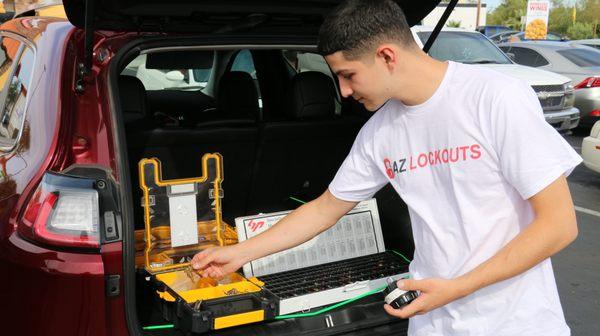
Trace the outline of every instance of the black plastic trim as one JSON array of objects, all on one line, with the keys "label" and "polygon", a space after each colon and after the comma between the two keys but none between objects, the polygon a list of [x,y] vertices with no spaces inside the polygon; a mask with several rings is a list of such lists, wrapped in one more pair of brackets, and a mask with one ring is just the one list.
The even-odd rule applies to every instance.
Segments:
[{"label": "black plastic trim", "polygon": [[450,0],[442,16],[436,25],[430,36],[424,46],[423,49],[424,52],[427,53],[433,44],[449,17],[451,13],[454,9],[458,2],[458,0]]}]

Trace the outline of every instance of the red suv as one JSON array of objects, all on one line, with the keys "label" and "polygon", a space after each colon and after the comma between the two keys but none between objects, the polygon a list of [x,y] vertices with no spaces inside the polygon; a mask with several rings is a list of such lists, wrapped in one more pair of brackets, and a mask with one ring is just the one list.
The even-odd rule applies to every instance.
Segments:
[{"label": "red suv", "polygon": [[[355,101],[339,98],[336,80],[315,47],[318,28],[325,14],[339,1],[174,1],[168,2],[63,0],[68,19],[35,16],[35,11],[24,13],[0,26],[0,289],[2,333],[9,335],[114,335],[162,332],[143,330],[144,326],[170,323],[160,308],[154,286],[136,268],[136,230],[144,229],[136,163],[147,156],[160,158],[166,179],[201,176],[201,158],[203,153],[218,152],[224,156],[223,217],[230,224],[241,215],[284,210],[297,206],[292,199],[312,199],[323,192],[349,150],[358,131],[369,116]],[[213,334],[323,335],[328,334],[399,334],[408,323],[386,315],[379,297],[372,297],[328,313],[329,323],[321,316],[267,322],[228,329]],[[387,246],[411,256],[413,248],[405,205],[388,185],[377,196]],[[415,2],[399,0],[411,25],[416,24],[440,1]],[[166,329],[170,335],[179,330]]]}]

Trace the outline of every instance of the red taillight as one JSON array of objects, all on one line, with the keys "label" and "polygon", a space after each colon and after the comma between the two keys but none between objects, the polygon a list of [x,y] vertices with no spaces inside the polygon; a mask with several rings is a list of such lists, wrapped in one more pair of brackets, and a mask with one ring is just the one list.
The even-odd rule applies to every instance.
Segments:
[{"label": "red taillight", "polygon": [[589,113],[589,116],[599,117],[600,115],[600,109],[596,110],[594,110]]},{"label": "red taillight", "polygon": [[600,77],[588,77],[574,87],[574,89],[580,89],[587,88],[600,87]]},{"label": "red taillight", "polygon": [[47,174],[31,199],[25,210],[24,214],[18,229],[20,234],[29,239],[51,245],[65,247],[99,248],[99,211],[98,194],[96,190],[80,183],[70,185],[62,183],[52,184],[61,178],[51,177]]}]

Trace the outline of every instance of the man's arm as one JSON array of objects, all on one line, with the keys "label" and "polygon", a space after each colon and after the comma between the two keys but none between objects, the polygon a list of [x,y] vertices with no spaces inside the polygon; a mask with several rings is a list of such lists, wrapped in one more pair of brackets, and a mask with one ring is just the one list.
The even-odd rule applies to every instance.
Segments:
[{"label": "man's arm", "polygon": [[264,256],[272,254],[298,245],[305,242],[334,225],[338,220],[355,206],[358,202],[349,202],[340,200],[335,197],[327,190],[318,198],[298,208],[283,218],[273,227],[252,238],[235,245],[208,249],[194,256],[192,264],[195,269],[204,270],[203,274],[212,277],[220,277],[233,272],[246,263]]},{"label": "man's arm", "polygon": [[422,314],[460,298],[468,295],[482,288],[522,273],[558,252],[574,241],[578,233],[575,213],[566,178],[562,176],[547,187],[529,199],[535,213],[535,218],[529,226],[521,232],[492,257],[471,271],[454,279],[439,279],[405,280],[398,282],[403,290],[421,290],[421,295],[409,305],[401,309],[395,310],[386,304],[385,309],[389,314],[406,319],[416,314]]}]

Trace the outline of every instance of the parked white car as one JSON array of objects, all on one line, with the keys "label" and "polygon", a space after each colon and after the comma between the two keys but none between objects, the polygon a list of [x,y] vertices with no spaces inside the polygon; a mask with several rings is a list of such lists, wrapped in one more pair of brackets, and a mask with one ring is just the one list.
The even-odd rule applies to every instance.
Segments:
[{"label": "parked white car", "polygon": [[[547,71],[516,64],[490,40],[480,33],[459,28],[443,28],[429,52],[432,57],[444,61],[449,60],[469,64],[478,64],[498,71],[525,81],[530,84],[536,93],[542,107],[546,121],[559,131],[567,131],[576,127],[580,119],[580,111],[574,107],[574,92],[571,80],[564,76]],[[411,28],[417,43],[422,47],[433,31],[433,27],[421,26],[415,26]]]},{"label": "parked white car", "polygon": [[592,128],[590,135],[583,140],[582,147],[582,156],[586,167],[599,173],[600,173],[600,121],[597,121]]}]

